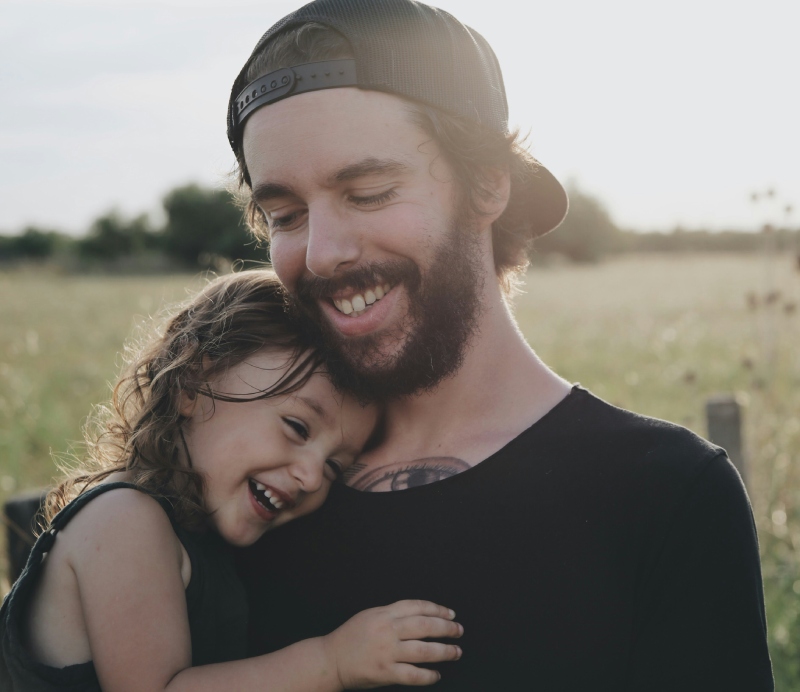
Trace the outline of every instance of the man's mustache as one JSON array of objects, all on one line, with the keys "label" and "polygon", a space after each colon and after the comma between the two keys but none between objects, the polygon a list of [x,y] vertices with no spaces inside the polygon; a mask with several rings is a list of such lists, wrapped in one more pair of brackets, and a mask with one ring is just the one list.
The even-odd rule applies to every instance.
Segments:
[{"label": "man's mustache", "polygon": [[411,292],[418,287],[421,281],[421,272],[415,263],[409,259],[371,263],[352,268],[331,278],[312,276],[300,277],[295,286],[295,298],[302,303],[309,303],[328,298],[345,289],[361,292],[387,282],[393,286],[403,282]]}]

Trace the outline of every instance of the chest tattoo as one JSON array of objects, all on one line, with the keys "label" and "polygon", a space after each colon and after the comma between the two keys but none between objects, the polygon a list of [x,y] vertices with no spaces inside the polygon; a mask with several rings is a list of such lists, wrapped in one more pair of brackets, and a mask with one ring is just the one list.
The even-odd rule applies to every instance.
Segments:
[{"label": "chest tattoo", "polygon": [[453,457],[430,457],[415,460],[398,462],[377,468],[371,471],[365,471],[367,465],[356,463],[349,469],[345,479],[348,484],[355,489],[368,492],[381,492],[401,490],[433,483],[448,477],[456,475],[470,468],[469,464],[464,460]]}]

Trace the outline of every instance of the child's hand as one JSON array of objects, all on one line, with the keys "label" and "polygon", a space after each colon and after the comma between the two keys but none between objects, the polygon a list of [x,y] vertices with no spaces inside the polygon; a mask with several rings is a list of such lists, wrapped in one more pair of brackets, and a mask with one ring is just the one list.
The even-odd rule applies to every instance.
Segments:
[{"label": "child's hand", "polygon": [[323,639],[329,657],[338,672],[339,680],[345,689],[376,687],[391,684],[416,685],[431,685],[441,678],[437,671],[417,667],[412,663],[450,661],[459,659],[462,651],[458,646],[420,640],[428,638],[455,638],[463,635],[463,626],[453,621],[453,611],[428,601],[406,600],[387,606],[362,611]]}]

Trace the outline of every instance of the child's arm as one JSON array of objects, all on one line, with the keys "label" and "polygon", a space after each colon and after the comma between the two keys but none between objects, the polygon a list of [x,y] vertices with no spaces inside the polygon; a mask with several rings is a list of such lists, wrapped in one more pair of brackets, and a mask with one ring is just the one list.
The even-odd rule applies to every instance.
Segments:
[{"label": "child's arm", "polygon": [[463,631],[460,625],[452,621],[453,612],[431,602],[407,600],[389,606],[362,611],[329,635],[303,641],[271,654],[245,660],[187,669],[178,674],[166,689],[170,692],[224,690],[231,684],[235,689],[264,690],[271,692],[335,692],[345,689],[360,689],[392,684],[415,685],[429,685],[438,681],[441,675],[435,671],[417,667],[411,663],[457,660],[461,653],[458,646],[419,640],[424,637],[449,638],[459,637]]},{"label": "child's arm", "polygon": [[92,656],[102,688],[107,692],[261,689],[272,691],[323,692],[396,683],[422,685],[438,681],[438,673],[410,664],[458,659],[461,651],[456,646],[418,640],[428,637],[458,637],[462,631],[447,609],[422,601],[406,601],[360,613],[330,635],[297,643],[278,652],[241,661],[191,668],[191,647],[182,568],[182,549],[165,513],[153,499],[137,491],[121,489],[100,496],[84,507],[58,539],[67,541],[68,560],[76,576]]}]

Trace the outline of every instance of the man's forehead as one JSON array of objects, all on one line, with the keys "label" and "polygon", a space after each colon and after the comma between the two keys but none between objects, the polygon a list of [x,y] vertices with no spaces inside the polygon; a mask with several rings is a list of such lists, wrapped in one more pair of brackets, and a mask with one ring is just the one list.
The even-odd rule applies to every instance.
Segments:
[{"label": "man's forehead", "polygon": [[335,183],[366,175],[401,174],[416,167],[415,161],[425,149],[425,141],[429,139],[411,119],[408,104],[398,97],[355,89],[336,89],[331,91],[301,94],[263,108],[252,115],[245,128],[243,150],[254,188],[261,183],[287,183],[275,176],[283,172],[304,170],[304,176],[312,170],[322,183]]},{"label": "man's forehead", "polygon": [[255,128],[263,134],[264,122],[270,128],[281,128],[311,138],[330,131],[364,131],[366,127],[371,130],[414,128],[414,123],[411,115],[413,108],[409,102],[395,95],[351,87],[298,94],[259,109],[247,121],[244,131],[244,140]]}]

